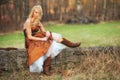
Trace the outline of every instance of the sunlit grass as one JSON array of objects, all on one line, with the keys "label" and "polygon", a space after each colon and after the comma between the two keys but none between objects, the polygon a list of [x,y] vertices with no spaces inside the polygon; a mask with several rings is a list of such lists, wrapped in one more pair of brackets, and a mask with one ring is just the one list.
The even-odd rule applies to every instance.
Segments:
[{"label": "sunlit grass", "polygon": [[[120,21],[115,21],[117,22],[105,22],[97,24],[86,24],[88,25],[84,24],[47,24],[49,25],[45,26],[46,30],[53,32],[59,33],[63,35],[62,36],[74,42],[81,41],[82,43],[81,47],[98,46],[120,46]],[[18,31],[20,32],[15,32],[13,33],[0,35],[0,47],[13,47],[24,48],[24,36],[22,31]]]},{"label": "sunlit grass", "polygon": [[10,33],[8,34],[0,35],[0,47],[11,47],[24,48],[24,37],[22,32],[20,31],[18,32]]},{"label": "sunlit grass", "polygon": [[91,46],[116,46],[120,45],[120,23],[118,22],[109,22],[105,23],[94,24],[84,25],[86,24],[82,25],[77,25],[79,24],[73,25],[57,25],[57,28],[56,26],[55,28],[56,25],[51,25],[47,28],[50,30],[54,32],[58,32],[62,34],[63,36],[64,37],[65,37],[75,42],[77,41],[81,41],[82,42],[82,46],[86,46],[84,47]]}]

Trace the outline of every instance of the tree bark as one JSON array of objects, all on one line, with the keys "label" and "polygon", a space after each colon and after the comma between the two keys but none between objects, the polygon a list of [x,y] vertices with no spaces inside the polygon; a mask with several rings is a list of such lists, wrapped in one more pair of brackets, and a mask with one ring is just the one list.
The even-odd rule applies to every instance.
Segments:
[{"label": "tree bark", "polygon": [[59,18],[60,22],[62,22],[63,17],[62,8],[63,4],[63,0],[61,0],[60,5],[60,20]]},{"label": "tree bark", "polygon": [[103,8],[102,20],[105,20],[106,12],[107,2],[106,4],[107,0],[104,0],[103,5],[104,3]]},{"label": "tree bark", "polygon": [[25,13],[24,20],[28,17],[29,11],[29,0],[24,0],[25,11],[24,15]]}]

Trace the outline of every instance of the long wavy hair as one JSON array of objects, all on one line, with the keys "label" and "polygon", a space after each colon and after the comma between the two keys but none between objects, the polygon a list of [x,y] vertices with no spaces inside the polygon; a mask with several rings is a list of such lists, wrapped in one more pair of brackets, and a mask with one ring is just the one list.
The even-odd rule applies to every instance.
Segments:
[{"label": "long wavy hair", "polygon": [[30,12],[29,16],[30,20],[33,16],[33,14],[36,8],[37,9],[40,11],[39,15],[40,16],[36,18],[36,19],[32,24],[32,26],[36,26],[40,23],[39,22],[42,18],[43,12],[42,11],[42,7],[39,5],[37,5],[33,7]]}]

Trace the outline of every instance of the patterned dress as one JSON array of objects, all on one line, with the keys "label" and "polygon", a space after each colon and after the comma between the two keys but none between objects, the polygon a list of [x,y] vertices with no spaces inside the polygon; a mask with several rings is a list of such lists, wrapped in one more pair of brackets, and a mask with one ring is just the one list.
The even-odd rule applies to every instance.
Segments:
[{"label": "patterned dress", "polygon": [[[59,43],[55,41],[59,38],[61,38],[63,37],[59,34],[55,33],[51,33],[52,35],[52,39],[50,38],[46,41],[41,41],[29,40],[27,36],[26,30],[24,30],[25,42],[25,46],[27,50],[28,58],[28,63],[30,71],[31,72],[37,72],[39,73],[43,71],[43,64],[46,58],[50,56],[53,58],[59,54],[65,47],[65,46],[60,43]],[[32,36],[43,38],[41,37],[45,37],[45,33],[43,32],[38,31],[40,30],[39,25],[38,27],[34,27],[30,30],[32,30]]]}]

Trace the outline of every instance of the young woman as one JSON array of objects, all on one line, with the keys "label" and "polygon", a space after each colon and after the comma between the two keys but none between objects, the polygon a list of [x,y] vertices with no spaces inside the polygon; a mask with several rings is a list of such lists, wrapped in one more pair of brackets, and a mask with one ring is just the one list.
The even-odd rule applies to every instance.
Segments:
[{"label": "young woman", "polygon": [[43,13],[42,14],[42,9],[40,5],[37,5],[33,7],[29,15],[29,16],[24,24],[23,31],[24,29],[25,41],[25,46],[27,50],[28,56],[28,63],[30,71],[31,72],[37,72],[39,73],[43,71],[46,75],[51,75],[50,71],[49,70],[52,59],[60,53],[60,51],[61,51],[65,48],[64,44],[65,45],[72,48],[80,46],[80,42],[76,43],[73,43],[64,38],[59,34],[55,33],[51,33],[51,32],[45,30],[45,29],[40,21],[42,17]]}]

